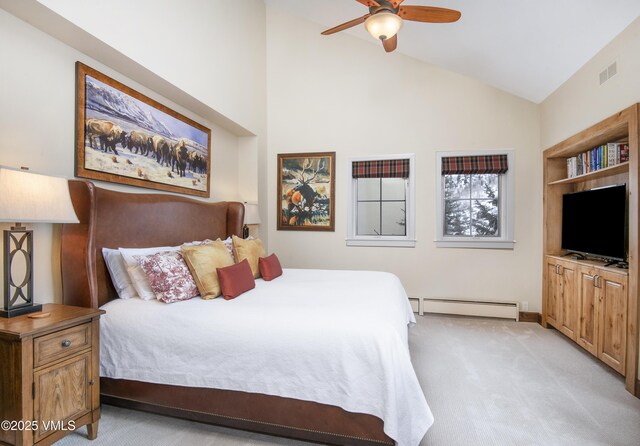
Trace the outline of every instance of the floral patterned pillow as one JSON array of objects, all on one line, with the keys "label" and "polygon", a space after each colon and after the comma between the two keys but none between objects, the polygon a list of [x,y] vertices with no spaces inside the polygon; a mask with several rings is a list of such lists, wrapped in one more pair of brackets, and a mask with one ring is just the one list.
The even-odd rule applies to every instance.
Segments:
[{"label": "floral patterned pillow", "polygon": [[226,239],[221,241],[225,244],[225,246],[231,257],[234,263],[236,263],[236,260],[233,249],[233,244],[231,236]]},{"label": "floral patterned pillow", "polygon": [[167,303],[171,303],[181,301],[188,300],[199,295],[197,287],[189,270],[182,256],[179,252],[161,252],[144,256],[139,255],[134,257],[146,275],[151,288],[157,299]]}]

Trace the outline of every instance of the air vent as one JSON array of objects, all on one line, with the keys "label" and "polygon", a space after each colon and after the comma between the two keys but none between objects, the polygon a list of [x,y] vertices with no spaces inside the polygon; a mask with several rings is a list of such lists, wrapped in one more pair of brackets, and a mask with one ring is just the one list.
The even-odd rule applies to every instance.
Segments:
[{"label": "air vent", "polygon": [[617,61],[614,61],[614,62],[602,71],[601,71],[599,75],[600,85],[604,84],[606,81],[617,74]]}]

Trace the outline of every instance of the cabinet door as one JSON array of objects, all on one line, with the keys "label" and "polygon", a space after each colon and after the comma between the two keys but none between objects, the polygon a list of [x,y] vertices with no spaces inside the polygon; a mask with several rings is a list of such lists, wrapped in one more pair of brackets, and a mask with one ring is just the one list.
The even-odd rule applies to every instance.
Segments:
[{"label": "cabinet door", "polygon": [[562,284],[561,277],[557,271],[557,263],[554,261],[547,261],[547,275],[546,294],[547,298],[546,311],[546,316],[547,322],[557,328],[559,327],[560,315],[560,304],[562,293]]},{"label": "cabinet door", "polygon": [[597,348],[598,342],[598,325],[597,310],[598,298],[595,285],[595,270],[591,268],[581,267],[578,271],[578,330],[576,342],[585,349],[594,355],[598,354]]},{"label": "cabinet door", "polygon": [[566,263],[562,262],[559,270],[562,282],[562,293],[560,301],[560,315],[561,321],[559,329],[560,331],[574,341],[577,339],[578,325],[578,309],[579,301],[578,294],[577,265],[572,263]]},{"label": "cabinet door", "polygon": [[598,282],[598,287],[600,310],[599,320],[600,334],[598,349],[598,357],[604,362],[620,373],[624,375],[625,371],[627,316],[627,285],[628,277],[606,272],[602,272]]},{"label": "cabinet door", "polygon": [[34,417],[38,424],[38,429],[34,434],[34,442],[38,441],[55,431],[55,422],[67,422],[80,417],[89,412],[91,404],[89,385],[91,370],[91,352],[88,352],[43,369],[34,373],[35,388]]}]

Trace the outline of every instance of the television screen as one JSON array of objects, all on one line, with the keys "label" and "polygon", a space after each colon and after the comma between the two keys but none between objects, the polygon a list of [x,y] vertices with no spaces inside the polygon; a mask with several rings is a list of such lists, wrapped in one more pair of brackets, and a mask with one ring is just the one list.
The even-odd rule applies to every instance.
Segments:
[{"label": "television screen", "polygon": [[627,244],[626,185],[619,185],[563,195],[562,224],[562,249],[579,253],[617,260],[626,260]]}]

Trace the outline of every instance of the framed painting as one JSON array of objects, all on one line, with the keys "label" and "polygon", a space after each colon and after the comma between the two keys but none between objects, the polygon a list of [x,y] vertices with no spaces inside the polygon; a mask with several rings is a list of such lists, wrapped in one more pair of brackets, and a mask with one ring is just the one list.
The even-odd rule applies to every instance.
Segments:
[{"label": "framed painting", "polygon": [[76,156],[75,175],[79,177],[204,197],[210,197],[211,157],[211,130],[148,97],[77,61],[76,66],[77,101],[76,108]]},{"label": "framed painting", "polygon": [[322,152],[320,153],[302,153],[278,154],[278,222],[277,226],[278,230],[335,231],[335,152]]}]

